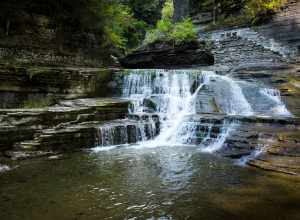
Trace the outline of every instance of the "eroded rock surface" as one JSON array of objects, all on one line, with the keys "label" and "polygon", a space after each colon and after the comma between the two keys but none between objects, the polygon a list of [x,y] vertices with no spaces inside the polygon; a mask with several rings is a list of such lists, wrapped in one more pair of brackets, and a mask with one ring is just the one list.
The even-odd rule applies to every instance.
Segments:
[{"label": "eroded rock surface", "polygon": [[33,100],[33,102],[45,99],[79,98],[92,97],[102,97],[111,95],[111,90],[108,85],[111,80],[115,70],[96,68],[54,67],[35,67],[37,66],[24,67],[0,65],[0,108],[12,108],[25,107],[26,102]]},{"label": "eroded rock surface", "polygon": [[165,68],[201,66],[208,66],[214,64],[214,58],[211,53],[209,47],[202,43],[195,41],[179,45],[175,45],[169,42],[156,42],[148,45],[139,49],[128,55],[124,58],[120,60],[122,66],[126,68]]},{"label": "eroded rock surface", "polygon": [[13,146],[18,150],[37,150],[42,149],[35,143],[34,138],[43,135],[46,137],[53,133],[58,134],[55,138],[55,142],[48,144],[48,149],[53,150],[59,148],[58,145],[60,141],[70,148],[75,148],[89,147],[93,146],[94,140],[94,133],[90,132],[93,127],[101,122],[105,121],[118,119],[126,117],[128,110],[128,101],[119,99],[81,99],[77,100],[61,101],[58,105],[46,108],[38,109],[4,109],[0,110],[0,147],[1,151],[6,150],[10,150]]}]

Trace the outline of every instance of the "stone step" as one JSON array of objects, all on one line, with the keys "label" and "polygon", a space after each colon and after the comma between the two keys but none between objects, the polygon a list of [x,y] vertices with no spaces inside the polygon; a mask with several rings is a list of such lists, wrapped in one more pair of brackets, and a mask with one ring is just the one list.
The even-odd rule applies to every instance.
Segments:
[{"label": "stone step", "polygon": [[14,144],[22,141],[31,140],[44,130],[54,128],[63,130],[63,128],[80,123],[97,121],[99,122],[124,118],[127,116],[129,101],[121,99],[95,98],[97,99],[80,99],[64,101],[61,101],[58,105],[47,108],[39,109],[0,109],[0,150],[3,149],[12,148]]}]

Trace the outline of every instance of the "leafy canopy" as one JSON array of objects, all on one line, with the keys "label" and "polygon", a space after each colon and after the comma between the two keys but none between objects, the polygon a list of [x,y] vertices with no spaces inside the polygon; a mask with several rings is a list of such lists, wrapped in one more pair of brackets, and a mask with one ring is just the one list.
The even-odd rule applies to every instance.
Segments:
[{"label": "leafy canopy", "polygon": [[177,44],[194,40],[197,36],[197,32],[193,24],[191,19],[188,18],[174,24],[173,21],[174,8],[173,1],[171,0],[167,0],[164,5],[162,11],[162,16],[161,20],[158,21],[155,28],[147,31],[145,41],[144,39],[144,44],[147,44],[152,43],[156,41],[172,41]]}]

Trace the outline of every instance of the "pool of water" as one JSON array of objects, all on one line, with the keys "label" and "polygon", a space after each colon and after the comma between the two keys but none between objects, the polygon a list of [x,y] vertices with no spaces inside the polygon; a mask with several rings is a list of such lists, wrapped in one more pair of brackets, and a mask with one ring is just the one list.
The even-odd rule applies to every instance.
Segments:
[{"label": "pool of water", "polygon": [[232,161],[210,154],[201,153],[198,148],[194,147],[178,146],[179,147],[135,148],[128,147],[96,152],[92,151],[74,153],[57,160],[40,159],[21,162],[10,165],[18,167],[0,174],[0,220],[42,220],[109,219],[117,220],[126,219],[158,219],[162,220],[171,219],[187,220],[194,219],[222,220],[227,219],[287,219],[291,220],[300,219],[300,178],[284,176],[247,167],[236,166]]}]

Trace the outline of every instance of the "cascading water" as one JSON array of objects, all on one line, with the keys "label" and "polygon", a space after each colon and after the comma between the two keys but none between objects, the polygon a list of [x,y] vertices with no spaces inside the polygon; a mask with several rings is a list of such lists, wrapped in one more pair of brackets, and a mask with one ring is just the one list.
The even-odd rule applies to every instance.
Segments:
[{"label": "cascading water", "polygon": [[281,99],[280,92],[280,91],[276,89],[264,88],[260,90],[261,94],[265,95],[266,96],[272,101],[275,103],[273,108],[272,106],[271,110],[272,114],[284,116],[291,116],[293,115],[289,112],[284,104]]},{"label": "cascading water", "polygon": [[157,135],[158,130],[156,121],[152,117],[148,117],[145,119],[131,120],[127,119],[123,120],[118,120],[102,125],[98,127],[97,137],[97,141],[96,145],[100,147],[111,146],[116,146],[135,143],[142,142],[152,139]]},{"label": "cascading water", "polygon": [[[229,77],[217,75],[211,71],[189,70],[134,70],[131,74],[125,77],[124,84],[123,96],[133,101],[132,113],[150,112],[154,112],[160,117],[160,134],[147,144],[153,146],[164,145],[195,144],[206,143],[210,142],[211,148],[205,147],[206,151],[212,152],[218,150],[225,140],[233,126],[224,122],[223,128],[220,130],[220,134],[213,138],[211,137],[210,124],[207,124],[202,131],[199,130],[203,124],[197,121],[189,119],[189,116],[198,113],[202,113],[200,108],[198,112],[197,105],[198,93],[203,90],[209,90],[213,91],[214,97],[220,109],[220,113],[232,114],[251,115],[253,114],[251,107],[244,96],[241,89],[237,83]],[[150,100],[154,107],[152,109],[145,105],[145,100]],[[207,134],[205,136],[199,137],[200,132]]]},{"label": "cascading water", "polygon": [[250,82],[236,80],[229,76],[219,75],[212,71],[190,70],[170,70],[154,69],[152,70],[130,70],[128,74],[124,75],[123,87],[123,97],[127,99],[131,100],[132,104],[129,110],[129,124],[124,121],[123,126],[118,123],[112,123],[105,125],[99,127],[99,141],[98,145],[103,146],[137,143],[144,146],[198,145],[201,146],[202,151],[211,153],[219,150],[224,144],[227,138],[230,134],[238,125],[238,121],[229,119],[225,116],[250,116],[260,114],[266,116],[291,116],[280,99],[280,94],[277,90],[267,89]]}]

